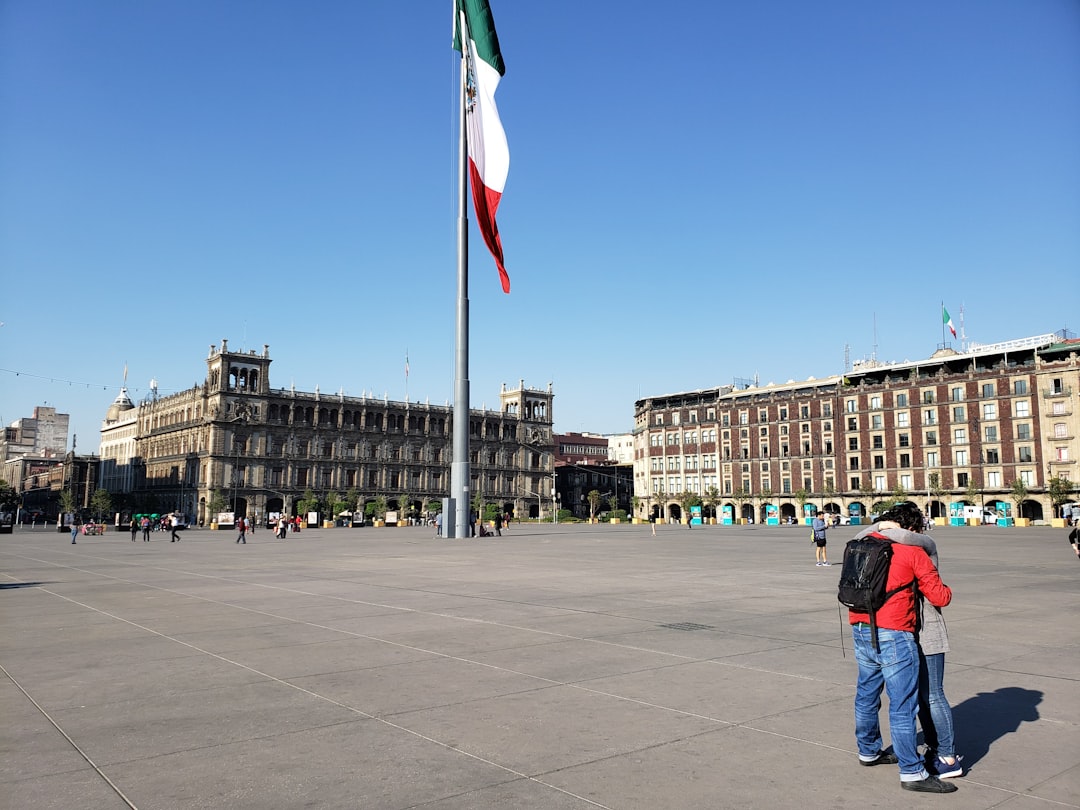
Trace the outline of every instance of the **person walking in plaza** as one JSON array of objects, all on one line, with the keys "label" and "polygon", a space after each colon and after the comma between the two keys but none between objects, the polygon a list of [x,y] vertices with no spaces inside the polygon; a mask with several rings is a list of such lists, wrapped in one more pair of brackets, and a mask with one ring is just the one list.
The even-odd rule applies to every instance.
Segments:
[{"label": "person walking in plaza", "polygon": [[[885,586],[887,591],[896,590],[875,613],[875,628],[871,627],[869,615],[850,608],[849,617],[858,673],[854,704],[855,730],[859,759],[861,765],[898,764],[902,789],[930,793],[949,793],[957,790],[957,786],[928,773],[918,753],[916,723],[919,706],[920,657],[915,635],[917,622],[914,584],[930,604],[940,608],[950,604],[953,592],[941,580],[929,556],[919,547],[894,543]],[[889,728],[893,752],[883,751],[879,714],[883,689],[889,696]]]},{"label": "person walking in plaza", "polygon": [[73,516],[72,520],[71,533],[71,544],[76,544],[76,539],[80,529],[80,522],[77,517]]},{"label": "person walking in plaza", "polygon": [[494,518],[494,523],[495,535],[498,537],[502,537],[502,532],[501,531],[503,523],[503,516],[501,512],[497,512]]},{"label": "person walking in plaza", "polygon": [[168,517],[168,521],[171,532],[171,542],[179,542],[180,538],[177,533],[179,528],[179,518],[176,514],[172,514]]},{"label": "person walking in plaza", "polygon": [[150,537],[151,524],[148,517],[143,516],[140,522],[143,540],[145,542],[150,542]]},{"label": "person walking in plaza", "polygon": [[138,533],[139,529],[139,524],[134,515],[131,519],[129,527],[130,531],[130,537],[132,542],[136,542],[136,537]]},{"label": "person walking in plaza", "polygon": [[238,536],[235,543],[241,543],[246,544],[246,538],[247,522],[244,516],[238,516],[236,523],[236,527],[238,531]]},{"label": "person walking in plaza", "polygon": [[812,521],[812,540],[815,544],[816,562],[816,566],[829,568],[830,564],[827,560],[826,541],[827,543],[827,524],[820,512],[815,514],[815,516]]},{"label": "person walking in plaza", "polygon": [[287,540],[288,523],[284,513],[278,517],[277,526],[277,537],[282,540]]}]

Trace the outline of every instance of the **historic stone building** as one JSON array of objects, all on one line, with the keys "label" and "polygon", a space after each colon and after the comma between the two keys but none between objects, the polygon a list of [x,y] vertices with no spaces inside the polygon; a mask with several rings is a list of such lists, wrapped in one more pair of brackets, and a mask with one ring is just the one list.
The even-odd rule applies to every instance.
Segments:
[{"label": "historic stone building", "polygon": [[[855,516],[867,516],[884,497],[902,492],[938,517],[948,516],[956,504],[984,507],[1035,520],[1050,519],[1049,480],[1058,477],[1077,482],[1079,342],[1057,334],[974,347],[963,353],[944,347],[928,360],[896,364],[862,363],[847,374],[778,385],[716,388],[640,399],[635,406],[635,490],[642,514],[680,517],[679,495],[687,491],[705,497],[715,487],[719,517],[786,521],[819,510]],[[1015,494],[1022,495],[1019,515]]]},{"label": "historic stone building", "polygon": [[[430,503],[449,495],[453,407],[271,387],[269,346],[260,353],[229,351],[226,340],[210,348],[205,381],[191,389],[146,401],[137,405],[134,496],[153,496],[160,505],[186,512],[202,524],[212,522],[211,505],[216,495],[228,505],[224,508],[262,520],[271,512],[295,513],[297,501],[309,491],[321,498],[331,492],[356,498],[360,509],[368,502],[384,497],[390,509],[421,514]],[[534,516],[551,503],[553,462],[552,389],[531,390],[521,381],[516,389],[502,388],[499,411],[472,410],[470,418],[471,493],[518,516]],[[115,425],[127,417],[121,405]]]}]

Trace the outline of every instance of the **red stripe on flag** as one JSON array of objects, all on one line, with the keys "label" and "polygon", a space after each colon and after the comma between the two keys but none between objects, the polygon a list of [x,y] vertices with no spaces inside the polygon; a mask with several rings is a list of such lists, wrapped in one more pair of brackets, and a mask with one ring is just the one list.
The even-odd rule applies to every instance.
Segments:
[{"label": "red stripe on flag", "polygon": [[503,250],[495,216],[500,202],[502,194],[485,187],[474,160],[469,159],[470,178],[474,205],[476,211],[479,229],[489,250],[495,259],[503,292],[510,293],[510,281],[504,265]]}]

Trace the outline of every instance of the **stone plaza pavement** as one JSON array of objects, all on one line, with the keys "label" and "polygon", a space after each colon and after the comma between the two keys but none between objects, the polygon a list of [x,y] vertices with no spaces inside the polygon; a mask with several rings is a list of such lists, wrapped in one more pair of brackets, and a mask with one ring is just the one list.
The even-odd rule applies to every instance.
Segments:
[{"label": "stone plaza pavement", "polygon": [[[925,796],[900,790],[896,766],[859,767],[853,736],[855,665],[834,594],[840,567],[818,568],[806,527],[661,527],[654,538],[648,526],[515,525],[501,538],[442,541],[423,528],[309,530],[282,542],[259,530],[241,547],[231,531],[188,530],[180,543],[129,541],[126,532],[79,539],[41,529],[0,536],[0,809],[186,808],[538,809],[857,808],[901,806],[1033,810],[1080,807],[1080,566],[1061,529],[937,528],[943,578],[954,588],[946,682],[967,772],[951,796]],[[837,563],[852,528],[830,530],[831,560]]]}]

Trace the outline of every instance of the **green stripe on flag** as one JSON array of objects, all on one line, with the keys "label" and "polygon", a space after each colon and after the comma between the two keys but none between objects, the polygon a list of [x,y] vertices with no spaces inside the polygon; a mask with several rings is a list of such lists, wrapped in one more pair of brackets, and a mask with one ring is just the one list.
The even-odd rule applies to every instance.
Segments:
[{"label": "green stripe on flag", "polygon": [[505,68],[489,2],[485,0],[457,0],[457,11],[455,15],[453,48],[461,52],[461,45],[459,27],[459,14],[464,9],[470,37],[475,44],[478,58],[490,65],[501,76],[505,75]]}]

